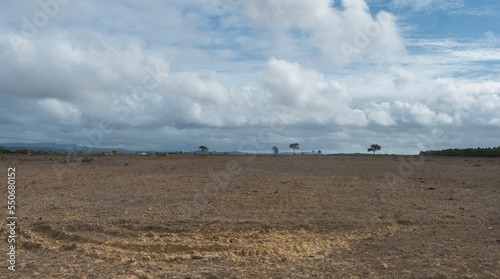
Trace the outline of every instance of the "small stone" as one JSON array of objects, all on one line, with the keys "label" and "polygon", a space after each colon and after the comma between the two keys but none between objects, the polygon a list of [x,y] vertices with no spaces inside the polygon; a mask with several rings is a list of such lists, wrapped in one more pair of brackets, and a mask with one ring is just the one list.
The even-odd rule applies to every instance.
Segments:
[{"label": "small stone", "polygon": [[191,254],[191,259],[194,260],[198,260],[203,259],[203,256],[201,254],[197,253],[196,253],[192,255]]}]

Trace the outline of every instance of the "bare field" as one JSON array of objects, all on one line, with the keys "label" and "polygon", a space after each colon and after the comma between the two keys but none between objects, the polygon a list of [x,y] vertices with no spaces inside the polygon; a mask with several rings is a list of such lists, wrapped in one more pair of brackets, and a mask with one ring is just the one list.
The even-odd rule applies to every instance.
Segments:
[{"label": "bare field", "polygon": [[[17,213],[19,218],[17,260],[15,278],[496,278],[500,277],[500,159],[378,156],[220,156],[169,155],[165,158],[125,155],[109,157],[100,156],[0,155],[1,178],[7,182],[7,167],[16,167]],[[7,251],[7,226],[1,228],[3,251]]]}]

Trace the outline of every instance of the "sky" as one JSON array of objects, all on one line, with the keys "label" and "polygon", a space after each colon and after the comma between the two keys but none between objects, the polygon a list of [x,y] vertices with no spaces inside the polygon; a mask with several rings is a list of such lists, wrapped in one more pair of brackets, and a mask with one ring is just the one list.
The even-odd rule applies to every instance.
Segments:
[{"label": "sky", "polygon": [[192,151],[203,145],[214,151],[272,152],[272,146],[288,152],[290,143],[300,143],[300,153],[320,149],[324,153],[365,153],[372,143],[381,145],[383,154],[417,154],[422,150],[500,146],[500,0],[309,0],[283,0],[103,1],[53,0],[23,1],[7,0],[0,2],[0,144],[9,142],[77,144],[88,146],[163,151]]}]

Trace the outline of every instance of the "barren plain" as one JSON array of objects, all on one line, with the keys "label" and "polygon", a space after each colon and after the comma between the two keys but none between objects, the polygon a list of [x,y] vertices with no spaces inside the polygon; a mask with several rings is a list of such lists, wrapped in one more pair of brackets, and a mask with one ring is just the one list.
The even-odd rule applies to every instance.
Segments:
[{"label": "barren plain", "polygon": [[[496,278],[500,277],[500,158],[462,158],[379,156],[229,156],[169,155],[165,157],[129,155],[108,157],[93,155],[42,155],[30,157],[23,155],[0,155],[1,179],[7,184],[7,167],[16,167],[16,199],[18,220],[16,269],[15,274],[8,270],[6,261],[2,259],[5,278]],[[2,237],[2,251],[7,251],[8,228],[4,225],[0,230]],[[6,187],[3,201],[7,205]]]}]

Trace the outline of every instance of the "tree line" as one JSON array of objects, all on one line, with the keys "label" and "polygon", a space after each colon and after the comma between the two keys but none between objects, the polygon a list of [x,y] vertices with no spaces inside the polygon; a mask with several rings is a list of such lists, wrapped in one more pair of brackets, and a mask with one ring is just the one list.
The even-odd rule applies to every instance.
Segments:
[{"label": "tree line", "polygon": [[[14,151],[6,148],[0,147],[0,154],[26,154],[30,153],[36,155],[48,155],[52,154],[55,155],[64,154],[68,154],[68,152],[66,151],[62,153],[55,151],[47,151],[22,149],[18,149]],[[112,154],[117,155],[118,154],[117,150],[114,150],[109,153],[114,153]],[[101,152],[99,153],[91,153],[94,154],[100,154],[104,156],[105,152]],[[82,155],[83,151],[79,150],[77,154]]]},{"label": "tree line", "polygon": [[451,156],[474,157],[500,157],[500,145],[499,147],[489,148],[472,148],[460,149],[456,148],[452,149],[437,150],[425,151],[421,151],[419,155],[430,156]]},{"label": "tree line", "polygon": [[46,151],[30,151],[27,149],[20,149],[13,151],[12,150],[1,147],[0,148],[0,154],[26,154],[30,153],[35,154],[57,154],[57,152],[50,152],[50,153]]}]

